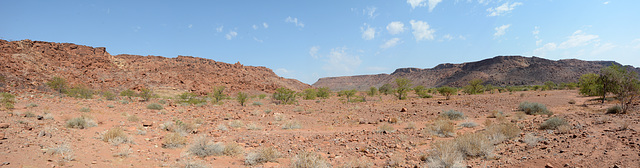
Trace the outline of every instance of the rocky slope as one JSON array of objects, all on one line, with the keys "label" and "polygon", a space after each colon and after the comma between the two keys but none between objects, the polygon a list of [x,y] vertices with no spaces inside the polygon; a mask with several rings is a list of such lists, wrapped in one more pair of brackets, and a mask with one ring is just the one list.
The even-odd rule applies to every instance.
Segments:
[{"label": "rocky slope", "polygon": [[[315,87],[328,87],[333,90],[355,89],[364,90],[372,86],[378,87],[387,83],[393,83],[394,79],[401,77],[405,77],[413,81],[413,85],[422,85],[427,87],[452,86],[465,86],[470,80],[477,79],[482,79],[487,84],[491,84],[495,86],[518,85],[534,85],[541,84],[547,81],[552,81],[556,83],[569,82],[577,82],[580,75],[587,73],[597,73],[603,67],[618,63],[611,61],[585,61],[573,59],[555,61],[536,57],[508,56],[498,56],[493,58],[479,61],[459,64],[441,64],[429,69],[411,68],[401,68],[396,70],[391,74],[385,74],[322,78],[312,85]],[[640,72],[639,68],[627,67],[638,72]]]},{"label": "rocky slope", "polygon": [[0,75],[5,79],[1,82],[4,90],[20,89],[29,89],[46,90],[44,83],[56,76],[65,78],[72,85],[84,85],[93,89],[104,90],[110,90],[135,89],[145,87],[160,89],[188,90],[200,93],[209,92],[213,86],[226,86],[229,91],[248,90],[271,92],[280,87],[285,87],[297,90],[311,87],[294,79],[286,79],[278,76],[270,69],[264,67],[244,66],[239,63],[233,64],[224,63],[202,58],[183,56],[179,56],[175,58],[168,58],[157,56],[120,55],[110,55],[104,47],[92,47],[66,43],[58,43],[26,40],[18,41],[11,41],[0,40]]}]

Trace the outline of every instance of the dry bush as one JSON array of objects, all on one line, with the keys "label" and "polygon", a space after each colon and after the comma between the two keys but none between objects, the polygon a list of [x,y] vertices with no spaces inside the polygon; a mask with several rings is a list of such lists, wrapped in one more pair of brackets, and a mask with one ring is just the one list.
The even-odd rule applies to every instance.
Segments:
[{"label": "dry bush", "polygon": [[379,126],[377,132],[382,133],[388,133],[395,132],[395,128],[394,127],[390,125],[385,123],[386,124],[381,124],[383,125]]},{"label": "dry bush", "polygon": [[73,118],[73,119],[67,121],[66,123],[66,127],[71,128],[83,129],[97,126],[96,122],[86,116],[82,116],[82,117]]},{"label": "dry bush", "polygon": [[531,115],[552,115],[553,113],[548,110],[544,104],[527,102],[523,102],[519,105],[518,109],[525,112],[526,114]]},{"label": "dry bush", "polygon": [[457,144],[453,141],[439,141],[432,144],[433,149],[432,150],[427,158],[427,163],[430,168],[460,168],[465,167],[463,158],[463,154],[458,150]]},{"label": "dry bush", "polygon": [[116,127],[107,131],[102,135],[102,139],[104,142],[108,142],[115,146],[118,146],[119,144],[128,143],[133,143],[131,138],[126,135],[122,129],[123,128]]},{"label": "dry bush", "polygon": [[149,104],[145,107],[148,109],[156,110],[160,110],[164,109],[163,106],[157,103],[152,103],[150,104]]},{"label": "dry bush", "polygon": [[314,152],[301,152],[292,159],[291,167],[296,168],[328,168],[332,166],[320,155]]},{"label": "dry bush", "polygon": [[493,110],[489,116],[486,117],[489,118],[496,118],[501,116],[505,116],[507,115],[502,112],[503,111],[494,110]]},{"label": "dry bush", "polygon": [[538,137],[532,133],[529,133],[525,135],[523,140],[525,144],[526,143],[529,146],[533,147],[537,146],[538,142],[541,141],[541,138]]},{"label": "dry bush", "polygon": [[405,128],[406,129],[415,129],[416,128],[415,123],[416,122],[408,122]]},{"label": "dry bush", "polygon": [[298,129],[302,128],[302,127],[299,121],[295,120],[290,120],[286,122],[282,125],[282,129]]},{"label": "dry bush", "polygon": [[54,119],[54,115],[50,113],[45,113],[44,117],[42,117],[46,120],[53,120]]},{"label": "dry bush", "polygon": [[217,130],[224,131],[228,131],[228,127],[227,126],[223,124],[219,124],[216,128]]},{"label": "dry bush", "polygon": [[264,129],[260,126],[254,123],[248,123],[250,124],[246,124],[248,125],[246,126],[248,130],[260,130]]},{"label": "dry bush", "polygon": [[526,119],[526,114],[523,112],[517,112],[513,117],[517,120],[521,120]]},{"label": "dry bush", "polygon": [[402,156],[398,155],[393,155],[393,156],[386,160],[384,168],[385,167],[390,168],[401,167],[402,163],[404,162],[404,158]]},{"label": "dry bush", "polygon": [[209,166],[204,163],[201,162],[203,161],[195,161],[189,158],[185,158],[187,159],[179,159],[181,160],[178,164],[173,166],[174,167],[191,168],[209,168]]},{"label": "dry bush", "polygon": [[211,140],[204,136],[199,136],[201,137],[196,138],[192,144],[190,146],[188,150],[189,152],[190,153],[196,156],[204,158],[205,157],[215,155],[222,155],[222,154],[224,150],[224,146],[220,143],[215,143],[211,141]]},{"label": "dry bush", "polygon": [[434,122],[432,125],[428,126],[433,134],[442,137],[451,137],[455,135],[455,125],[452,121],[444,119],[442,119]]},{"label": "dry bush", "polygon": [[139,120],[139,118],[135,115],[131,115],[127,117],[127,120],[131,122],[138,122]]},{"label": "dry bush", "polygon": [[179,148],[183,147],[186,143],[186,138],[181,135],[178,133],[168,133],[164,138],[162,145],[163,148],[170,148],[168,149],[175,148]]},{"label": "dry bush", "polygon": [[244,152],[244,148],[238,144],[233,142],[229,143],[226,143],[224,146],[223,154],[227,156],[236,156],[242,154]]},{"label": "dry bush", "polygon": [[255,165],[264,163],[269,162],[274,162],[281,156],[280,154],[275,148],[271,147],[267,147],[265,148],[261,148],[254,152],[249,153],[245,158],[245,164],[248,165]]},{"label": "dry bush", "polygon": [[623,110],[621,106],[619,105],[614,105],[616,106],[612,106],[608,108],[607,107],[606,114],[619,114],[623,112]]},{"label": "dry bush", "polygon": [[558,126],[557,129],[557,130],[559,134],[564,134],[569,133],[569,132],[572,128],[571,126],[567,125],[560,125],[562,126]]},{"label": "dry bush", "polygon": [[540,125],[540,129],[544,129],[551,130],[556,129],[560,126],[562,125],[566,125],[567,123],[564,119],[556,117],[553,117],[546,120]]},{"label": "dry bush", "polygon": [[284,114],[280,113],[274,113],[274,117],[275,121],[283,121],[286,117]]},{"label": "dry bush", "polygon": [[62,157],[63,161],[71,161],[75,160],[75,156],[73,151],[70,147],[68,143],[64,143],[57,147],[52,147],[47,149],[46,153],[52,155],[56,154],[60,154]]},{"label": "dry bush", "polygon": [[472,121],[466,121],[459,124],[459,125],[466,128],[472,128],[478,126],[478,124]]},{"label": "dry bush", "polygon": [[359,158],[355,158],[355,157],[351,159],[346,163],[343,165],[339,167],[341,168],[371,168],[373,167],[373,163],[371,161],[368,157],[363,156]]},{"label": "dry bush", "polygon": [[511,139],[516,137],[519,136],[522,131],[516,124],[510,123],[502,123],[500,124],[494,124],[486,128],[486,132],[498,132],[504,135],[507,139]]},{"label": "dry bush", "polygon": [[440,114],[440,116],[446,118],[450,120],[456,120],[463,119],[465,118],[464,113],[458,111],[452,110],[448,110],[450,111],[444,111],[444,112]]},{"label": "dry bush", "polygon": [[166,122],[160,126],[162,128],[161,129],[172,132],[179,133],[184,136],[190,133],[194,133],[197,131],[197,127],[198,127],[195,123],[191,122],[182,122],[181,120],[177,120],[174,122]]},{"label": "dry bush", "polygon": [[454,140],[459,151],[466,156],[475,157],[483,156],[487,157],[492,156],[493,149],[493,145],[490,141],[484,134],[480,133],[470,133],[459,136]]},{"label": "dry bush", "polygon": [[236,129],[242,127],[244,127],[244,123],[242,121],[238,120],[233,120],[229,122],[228,125],[233,128]]},{"label": "dry bush", "polygon": [[125,158],[129,156],[132,152],[133,151],[129,148],[131,147],[126,146],[124,147],[118,152],[113,154],[114,157],[118,157]]}]

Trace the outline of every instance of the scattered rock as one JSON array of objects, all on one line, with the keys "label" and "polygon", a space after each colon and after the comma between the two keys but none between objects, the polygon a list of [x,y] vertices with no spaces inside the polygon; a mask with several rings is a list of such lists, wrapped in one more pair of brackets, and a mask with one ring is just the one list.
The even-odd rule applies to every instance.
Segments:
[{"label": "scattered rock", "polygon": [[143,119],[142,124],[144,127],[149,127],[153,126],[153,122],[151,121],[144,120]]},{"label": "scattered rock", "polygon": [[407,112],[407,108],[403,107],[400,111],[401,112]]},{"label": "scattered rock", "polygon": [[0,123],[0,128],[7,128],[11,125],[9,123]]},{"label": "scattered rock", "polygon": [[545,168],[554,168],[554,166],[549,163],[546,163]]}]

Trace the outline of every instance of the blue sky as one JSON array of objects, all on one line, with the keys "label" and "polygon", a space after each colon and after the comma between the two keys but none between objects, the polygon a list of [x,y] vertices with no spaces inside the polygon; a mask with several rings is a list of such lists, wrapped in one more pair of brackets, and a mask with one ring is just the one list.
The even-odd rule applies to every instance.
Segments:
[{"label": "blue sky", "polygon": [[626,65],[640,66],[640,1],[587,0],[431,0],[365,1],[361,0],[339,1],[122,1],[18,1],[0,0],[0,15],[4,16],[0,28],[0,38],[7,40],[18,40],[27,39],[57,42],[66,42],[97,47],[107,47],[107,51],[113,55],[120,54],[153,55],[171,57],[181,55],[201,57],[229,63],[239,62],[245,65],[264,66],[273,69],[276,74],[311,84],[323,77],[386,73],[392,73],[396,68],[407,67],[430,68],[442,63],[458,63],[476,61],[500,55],[512,55],[535,56],[551,59],[613,60]]}]

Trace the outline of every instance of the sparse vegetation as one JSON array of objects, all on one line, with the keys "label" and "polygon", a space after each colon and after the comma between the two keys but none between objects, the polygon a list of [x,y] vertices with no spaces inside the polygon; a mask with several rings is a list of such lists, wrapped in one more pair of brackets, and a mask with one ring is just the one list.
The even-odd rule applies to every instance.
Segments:
[{"label": "sparse vegetation", "polygon": [[529,146],[533,147],[537,146],[538,142],[542,139],[532,133],[528,133],[526,134],[525,135],[523,141]]},{"label": "sparse vegetation", "polygon": [[5,92],[0,92],[0,106],[4,109],[8,109],[6,110],[13,109],[14,107],[15,102],[16,104],[15,96],[9,93]]},{"label": "sparse vegetation", "polygon": [[483,81],[480,79],[474,79],[468,82],[470,83],[464,87],[463,92],[473,95],[474,94],[480,94],[484,92],[484,86],[482,85]]},{"label": "sparse vegetation", "polygon": [[417,95],[421,98],[429,98],[433,97],[429,94],[429,90],[424,87],[425,86],[420,85],[416,86],[413,90],[414,90],[416,95]]},{"label": "sparse vegetation", "polygon": [[433,150],[430,153],[427,159],[427,163],[429,167],[452,168],[456,168],[465,167],[463,158],[464,159],[463,155],[458,149],[457,143],[453,141],[436,141],[432,146]]},{"label": "sparse vegetation", "polygon": [[190,133],[194,133],[197,129],[197,125],[195,123],[191,122],[184,122],[180,120],[176,120],[175,122],[165,122],[165,123],[161,125],[161,129],[172,132],[178,133],[181,135],[185,135]]},{"label": "sparse vegetation", "polygon": [[469,128],[472,128],[478,126],[478,124],[472,121],[466,121],[459,124],[461,127]]},{"label": "sparse vegetation", "polygon": [[386,95],[391,94],[393,93],[393,89],[391,85],[392,84],[385,84],[380,87],[378,89],[380,93]]},{"label": "sparse vegetation", "polygon": [[183,94],[178,95],[178,102],[180,103],[184,103],[188,104],[193,105],[204,103],[207,101],[201,98],[197,95],[193,93],[187,92],[181,93]]},{"label": "sparse vegetation", "polygon": [[31,117],[36,117],[36,116],[33,112],[29,111],[25,112],[23,115],[25,116],[23,117],[33,118]]},{"label": "sparse vegetation", "polygon": [[352,102],[351,96],[352,97],[358,92],[354,89],[350,90],[346,90],[340,91],[338,92],[338,96],[344,96],[347,100],[347,102]]},{"label": "sparse vegetation", "polygon": [[367,95],[370,96],[376,96],[378,94],[378,90],[377,88],[372,86],[372,88],[371,86],[367,92]]},{"label": "sparse vegetation", "polygon": [[331,95],[331,90],[327,87],[321,87],[317,89],[317,93],[316,93],[318,97],[325,99],[330,97]]},{"label": "sparse vegetation", "polygon": [[547,110],[546,106],[544,104],[527,102],[523,102],[519,105],[518,109],[524,112],[529,115],[551,115],[554,114]]},{"label": "sparse vegetation", "polygon": [[452,110],[447,110],[449,111],[445,111],[440,114],[441,117],[451,120],[458,120],[463,119],[465,118],[464,113],[458,111]]},{"label": "sparse vegetation", "polygon": [[398,98],[399,100],[403,100],[407,98],[407,92],[409,92],[411,88],[410,89],[411,85],[412,85],[410,80],[406,78],[402,77],[403,78],[399,78],[395,79],[396,87],[394,90],[395,94]]},{"label": "sparse vegetation", "polygon": [[394,127],[390,125],[385,123],[386,124],[381,124],[383,125],[379,126],[377,132],[382,133],[389,133],[394,132],[396,131]]},{"label": "sparse vegetation", "polygon": [[108,142],[115,146],[125,143],[132,143],[132,142],[131,138],[127,136],[121,128],[117,127],[116,127],[107,131],[102,135],[102,139],[104,142]]},{"label": "sparse vegetation", "polygon": [[26,105],[27,108],[38,107],[38,104],[32,103],[30,103]]},{"label": "sparse vegetation", "polygon": [[120,96],[124,96],[128,98],[129,99],[131,99],[131,97],[134,97],[136,93],[132,90],[128,89],[125,90],[120,92]]},{"label": "sparse vegetation", "polygon": [[256,101],[255,103],[254,101],[252,105],[257,106],[261,106],[264,104],[261,102]]},{"label": "sparse vegetation", "polygon": [[229,122],[228,125],[233,128],[235,129],[239,128],[244,127],[244,123],[242,121],[238,120],[233,120]]},{"label": "sparse vegetation", "polygon": [[172,148],[179,148],[183,147],[186,143],[186,138],[179,134],[174,132],[175,133],[170,133],[165,136],[163,141],[162,143],[162,147],[171,149]]},{"label": "sparse vegetation", "polygon": [[141,92],[137,95],[145,101],[148,101],[154,96],[153,91],[147,88],[143,88],[139,91]]},{"label": "sparse vegetation", "polygon": [[94,91],[90,89],[85,86],[81,85],[79,85],[66,90],[65,94],[70,97],[86,99],[90,99],[93,97]]},{"label": "sparse vegetation", "polygon": [[97,126],[97,124],[91,119],[87,117],[83,116],[81,117],[79,117],[71,119],[66,122],[66,127],[71,128],[83,129]]},{"label": "sparse vegetation", "polygon": [[109,91],[104,91],[103,93],[102,91],[102,96],[107,100],[115,100],[116,98],[116,96],[113,92]]},{"label": "sparse vegetation", "polygon": [[317,93],[316,89],[310,88],[303,90],[302,96],[304,100],[312,100],[316,99],[317,95]]},{"label": "sparse vegetation", "polygon": [[618,114],[623,113],[623,111],[622,107],[618,105],[613,105],[615,106],[612,106],[608,108],[607,107],[606,114]]},{"label": "sparse vegetation", "polygon": [[85,112],[86,113],[91,112],[91,109],[88,107],[82,107],[82,108],[78,110],[81,112]]},{"label": "sparse vegetation", "polygon": [[331,167],[331,165],[327,163],[327,161],[320,155],[316,153],[312,152],[305,152],[307,151],[297,154],[292,160],[292,164],[290,165],[294,168],[327,168]]},{"label": "sparse vegetation", "polygon": [[568,123],[562,118],[557,117],[553,117],[546,120],[540,125],[540,129],[544,129],[551,130],[556,129],[560,126],[565,125]]},{"label": "sparse vegetation", "polygon": [[60,93],[65,93],[67,88],[67,84],[65,79],[60,77],[53,77],[50,81],[46,82],[47,87],[48,86],[55,91],[59,92]]},{"label": "sparse vegetation", "polygon": [[302,126],[299,121],[295,120],[290,120],[286,122],[282,125],[282,129],[289,130],[295,129],[299,129],[303,127]]},{"label": "sparse vegetation", "polygon": [[245,102],[249,99],[248,98],[247,94],[242,92],[238,92],[236,96],[236,100],[240,103],[241,106],[244,106]]},{"label": "sparse vegetation", "polygon": [[280,158],[280,154],[275,148],[271,147],[265,147],[261,148],[256,151],[249,153],[245,158],[245,164],[250,165],[255,165],[264,163],[269,162],[276,162],[276,159]]},{"label": "sparse vegetation", "polygon": [[451,137],[455,135],[455,124],[451,121],[446,119],[442,119],[440,120],[436,120],[433,124],[429,125],[426,126],[431,130],[432,134],[442,137]]},{"label": "sparse vegetation", "polygon": [[216,86],[218,87],[213,87],[213,91],[210,95],[216,103],[220,102],[220,100],[222,100],[227,96],[224,93],[225,87],[223,86]]},{"label": "sparse vegetation", "polygon": [[160,110],[164,109],[162,105],[156,103],[152,103],[150,104],[149,104],[145,107],[148,109],[156,110]]},{"label": "sparse vegetation", "polygon": [[221,144],[223,143],[215,143],[206,137],[204,136],[198,136],[200,137],[196,138],[190,146],[188,150],[190,154],[203,158],[209,156],[218,156],[223,154],[224,150],[224,145]]}]

